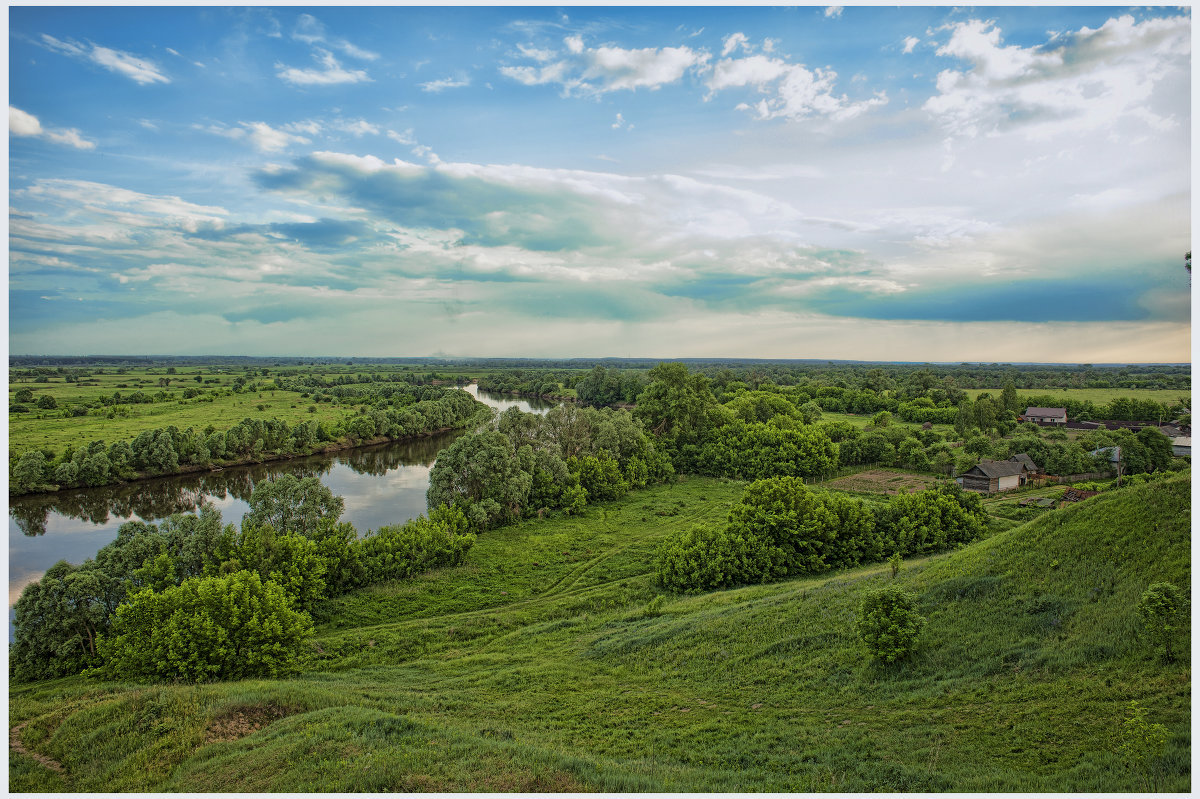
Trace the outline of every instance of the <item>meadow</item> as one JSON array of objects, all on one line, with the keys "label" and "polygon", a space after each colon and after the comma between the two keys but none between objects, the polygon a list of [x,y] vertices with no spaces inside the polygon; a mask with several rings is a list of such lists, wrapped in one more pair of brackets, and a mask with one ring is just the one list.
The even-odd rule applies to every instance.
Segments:
[{"label": "meadow", "polygon": [[[1050,395],[1080,401],[1090,401],[1098,406],[1107,404],[1118,398],[1127,398],[1141,400],[1148,400],[1169,405],[1180,403],[1190,408],[1190,391],[1169,389],[1123,388],[1045,388],[1043,389],[1018,389],[1018,394],[1028,396]],[[1000,396],[1003,389],[999,387],[979,389],[968,389],[967,392],[973,400],[986,393],[995,398]]]},{"label": "meadow", "polygon": [[[894,578],[886,564],[695,595],[664,594],[651,579],[652,552],[667,536],[698,523],[719,524],[744,487],[736,481],[690,477],[588,508],[582,516],[533,520],[485,532],[462,565],[346,595],[319,607],[316,636],[299,673],[289,678],[195,685],[153,685],[74,678],[10,687],[10,722],[20,749],[10,750],[10,791],[1073,791],[1190,790],[1190,660],[1159,664],[1139,637],[1134,607],[1147,584],[1164,579],[1190,589],[1190,482],[1184,477],[1114,491],[999,532],[955,551],[907,560]],[[853,631],[855,608],[863,590],[892,582],[914,592],[929,623],[914,659],[894,667],[871,663]],[[1119,756],[1122,722],[1131,699],[1171,733],[1164,755],[1142,771]]]}]

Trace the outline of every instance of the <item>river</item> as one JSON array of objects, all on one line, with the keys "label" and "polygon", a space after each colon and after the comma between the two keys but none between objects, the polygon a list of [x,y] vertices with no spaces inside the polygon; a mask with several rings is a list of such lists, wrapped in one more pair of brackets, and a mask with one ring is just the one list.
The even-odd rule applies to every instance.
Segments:
[{"label": "river", "polygon": [[[116,537],[119,526],[129,520],[155,521],[175,513],[194,511],[203,500],[220,509],[224,523],[240,523],[255,482],[285,474],[316,477],[346,502],[342,520],[350,522],[361,532],[391,524],[400,524],[424,513],[430,471],[438,453],[462,433],[451,432],[420,440],[379,445],[340,452],[257,465],[162,478],[128,484],[23,497],[9,500],[9,596],[11,637],[12,607],[26,585],[36,580],[59,559],[78,564],[95,555],[98,550]],[[464,389],[500,412],[512,406],[527,412],[545,413],[555,404],[480,391],[472,384]]]}]

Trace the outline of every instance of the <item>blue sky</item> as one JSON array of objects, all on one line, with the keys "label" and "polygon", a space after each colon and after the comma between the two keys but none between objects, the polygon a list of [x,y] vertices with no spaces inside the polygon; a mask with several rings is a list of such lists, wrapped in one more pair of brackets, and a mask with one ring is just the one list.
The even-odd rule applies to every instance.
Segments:
[{"label": "blue sky", "polygon": [[1175,8],[903,8],[822,6],[793,8],[281,8],[9,8],[9,334],[12,353],[746,357],[1089,362],[1190,360],[1190,299],[1181,257],[1190,247],[1190,10]]}]

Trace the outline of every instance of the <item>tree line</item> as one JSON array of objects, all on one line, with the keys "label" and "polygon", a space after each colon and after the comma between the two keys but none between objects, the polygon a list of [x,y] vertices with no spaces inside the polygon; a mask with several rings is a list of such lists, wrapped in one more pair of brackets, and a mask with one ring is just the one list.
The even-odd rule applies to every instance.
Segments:
[{"label": "tree line", "polygon": [[378,395],[335,422],[311,420],[290,425],[284,420],[247,418],[226,430],[167,427],[144,431],[131,441],[118,441],[110,445],[98,440],[77,447],[69,446],[61,453],[35,449],[18,454],[10,451],[10,494],[104,485],[149,476],[174,474],[189,468],[219,466],[311,454],[339,441],[355,444],[374,438],[398,440],[466,426],[478,421],[491,410],[465,392],[452,389],[388,386],[398,390]]}]

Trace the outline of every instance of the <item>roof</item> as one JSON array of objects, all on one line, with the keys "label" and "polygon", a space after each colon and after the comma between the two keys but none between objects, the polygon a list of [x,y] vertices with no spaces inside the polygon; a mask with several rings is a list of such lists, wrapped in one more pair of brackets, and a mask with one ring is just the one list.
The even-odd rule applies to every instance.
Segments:
[{"label": "roof", "polygon": [[1083,490],[1071,488],[1064,493],[1062,501],[1072,502],[1079,501],[1096,495],[1101,493],[1097,491]]},{"label": "roof", "polygon": [[1066,416],[1066,408],[1028,407],[1024,415],[1029,416]]},{"label": "roof", "polygon": [[1038,467],[1028,454],[1024,453],[1020,453],[1012,456],[1009,460],[1018,462],[1024,465],[1027,470],[1031,472],[1035,472],[1039,471]]},{"label": "roof", "polygon": [[1191,439],[1190,436],[1180,436],[1170,439],[1172,446],[1179,447],[1190,447],[1191,443]]},{"label": "roof", "polygon": [[996,478],[1021,474],[1026,468],[1022,463],[1014,461],[982,461],[967,472],[978,470],[985,476],[989,478]]},{"label": "roof", "polygon": [[1101,448],[1087,453],[1092,456],[1097,456],[1102,454],[1106,454],[1110,462],[1116,463],[1121,461],[1121,450],[1120,446],[1112,446]]}]

